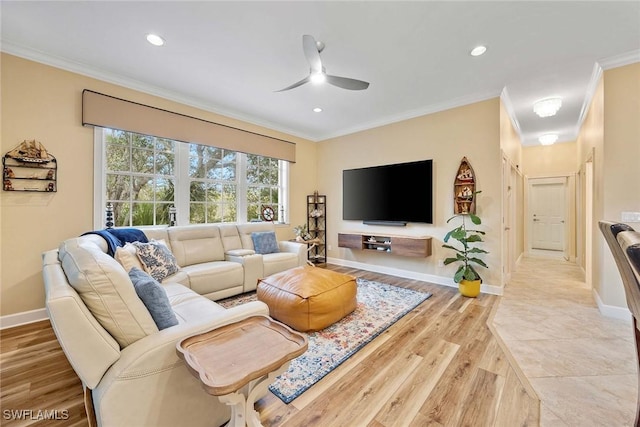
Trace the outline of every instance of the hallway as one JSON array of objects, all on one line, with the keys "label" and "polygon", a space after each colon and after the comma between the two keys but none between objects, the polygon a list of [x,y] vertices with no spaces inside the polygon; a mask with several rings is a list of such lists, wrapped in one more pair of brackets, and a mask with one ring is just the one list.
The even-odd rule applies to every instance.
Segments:
[{"label": "hallway", "polygon": [[541,427],[591,426],[629,426],[633,424],[638,381],[631,322],[603,317],[599,312],[590,290],[585,283],[582,271],[577,265],[563,260],[533,257],[523,257],[506,287],[492,324],[542,402],[540,423]]}]

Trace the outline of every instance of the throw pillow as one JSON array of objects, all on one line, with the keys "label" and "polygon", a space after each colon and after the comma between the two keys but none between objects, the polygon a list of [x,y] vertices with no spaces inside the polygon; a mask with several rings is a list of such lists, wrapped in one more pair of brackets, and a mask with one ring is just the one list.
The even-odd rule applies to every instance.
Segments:
[{"label": "throw pillow", "polygon": [[279,249],[275,234],[275,232],[252,232],[251,236],[254,246],[255,252],[259,254],[266,254],[275,253],[279,252]]},{"label": "throw pillow", "polygon": [[140,270],[144,270],[144,267],[141,262],[137,255],[137,250],[135,246],[131,243],[127,243],[122,247],[117,247],[114,257],[123,267],[127,272],[131,270],[131,268],[136,267],[140,269]]},{"label": "throw pillow", "polygon": [[177,325],[178,321],[172,309],[166,292],[159,283],[148,274],[134,266],[129,272],[129,276],[131,279],[135,290],[138,296],[142,301],[159,329],[160,330]]},{"label": "throw pillow", "polygon": [[143,265],[145,271],[151,275],[156,280],[160,282],[166,278],[178,272],[179,268],[175,257],[168,248],[162,241],[151,240],[147,243],[137,242],[132,242],[136,249],[137,255]]}]

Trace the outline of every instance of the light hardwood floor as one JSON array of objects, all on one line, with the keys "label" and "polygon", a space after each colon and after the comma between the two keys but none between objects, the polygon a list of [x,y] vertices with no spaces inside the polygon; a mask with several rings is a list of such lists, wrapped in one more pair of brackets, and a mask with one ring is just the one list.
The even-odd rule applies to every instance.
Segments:
[{"label": "light hardwood floor", "polygon": [[[499,297],[483,294],[473,300],[461,297],[456,289],[397,277],[329,265],[327,268],[369,279],[433,293],[432,297],[417,307],[306,392],[287,406],[270,393],[256,405],[265,426],[506,426],[535,426],[539,424],[540,403],[526,382],[521,382],[522,373],[510,363],[511,359],[486,324],[497,307]],[[0,396],[3,413],[2,426],[82,426],[86,425],[81,386],[62,352],[47,321],[33,324],[1,331],[0,378]],[[69,420],[43,422],[6,420],[5,410],[19,410],[68,410]]]}]

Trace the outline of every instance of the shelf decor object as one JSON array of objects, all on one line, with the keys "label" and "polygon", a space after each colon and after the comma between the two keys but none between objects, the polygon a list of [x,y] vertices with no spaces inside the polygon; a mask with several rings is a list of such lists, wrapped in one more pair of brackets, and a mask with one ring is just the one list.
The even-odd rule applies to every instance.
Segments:
[{"label": "shelf decor object", "polygon": [[475,197],[476,199],[476,181],[474,171],[466,157],[463,158],[458,169],[454,183],[454,214],[475,214],[476,208]]},{"label": "shelf decor object", "polygon": [[319,264],[326,263],[326,195],[319,195],[317,191],[312,195],[307,195],[307,232],[310,238],[305,242],[309,245],[308,256],[308,262],[315,264]]},{"label": "shelf decor object", "polygon": [[12,191],[49,192],[57,192],[57,162],[54,156],[50,154],[40,142],[33,140],[29,141],[25,140],[3,156],[3,191]]}]

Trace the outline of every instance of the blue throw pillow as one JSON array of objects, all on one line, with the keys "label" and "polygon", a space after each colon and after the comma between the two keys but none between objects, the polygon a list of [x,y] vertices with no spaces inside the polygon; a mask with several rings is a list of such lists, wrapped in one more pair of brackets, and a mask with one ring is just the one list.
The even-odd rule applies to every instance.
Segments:
[{"label": "blue throw pillow", "polygon": [[178,321],[172,309],[166,292],[158,282],[148,274],[134,266],[129,272],[129,277],[131,278],[135,291],[146,307],[151,315],[159,330],[167,328],[178,324]]},{"label": "blue throw pillow", "polygon": [[279,252],[279,249],[275,234],[275,232],[254,232],[250,234],[254,245],[254,249],[257,254],[266,254],[275,253]]}]

